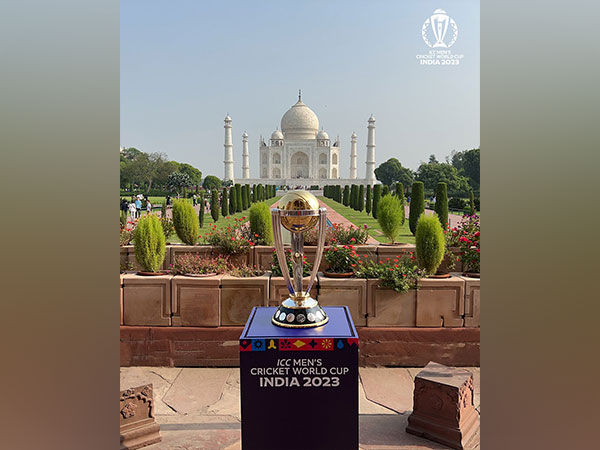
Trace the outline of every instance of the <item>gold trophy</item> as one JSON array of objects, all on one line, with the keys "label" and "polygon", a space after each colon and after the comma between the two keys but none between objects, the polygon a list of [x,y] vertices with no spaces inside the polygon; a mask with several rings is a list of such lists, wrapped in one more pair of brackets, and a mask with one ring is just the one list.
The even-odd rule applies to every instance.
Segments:
[{"label": "gold trophy", "polygon": [[[278,262],[291,297],[283,301],[272,318],[272,323],[278,326],[290,328],[305,328],[318,327],[327,323],[329,319],[322,307],[308,294],[315,280],[323,253],[326,230],[326,208],[319,208],[319,203],[314,195],[306,191],[299,190],[287,193],[279,201],[277,207],[271,210],[273,221],[274,241]],[[303,259],[304,233],[319,224],[318,244],[314,264],[306,290],[303,290]],[[281,225],[291,233],[293,281],[290,276],[285,255],[281,232]]]}]

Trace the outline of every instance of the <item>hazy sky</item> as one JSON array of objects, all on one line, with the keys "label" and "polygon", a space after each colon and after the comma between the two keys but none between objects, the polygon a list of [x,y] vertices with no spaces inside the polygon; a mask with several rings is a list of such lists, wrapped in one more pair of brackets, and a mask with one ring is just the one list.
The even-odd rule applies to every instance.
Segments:
[{"label": "hazy sky", "polygon": [[[365,177],[367,120],[372,112],[376,119],[376,166],[394,156],[405,166],[415,169],[433,153],[441,160],[452,151],[479,147],[479,1],[450,0],[294,1],[141,1],[121,0],[121,145],[149,152],[165,152],[171,159],[189,163],[201,169],[204,175],[213,174],[223,178],[224,116],[229,113],[233,121],[235,176],[241,177],[241,136],[245,130],[248,134],[252,177],[258,177],[258,145],[260,133],[267,139],[280,123],[281,117],[297,100],[298,88],[302,89],[302,99],[317,115],[321,124],[333,140],[337,134],[342,142],[340,176],[347,177],[349,172],[350,136],[354,130],[358,136],[358,176]],[[456,22],[460,34],[451,52],[465,55],[459,66],[421,66],[415,56],[429,51],[421,36],[423,22],[436,8],[443,8]]]}]

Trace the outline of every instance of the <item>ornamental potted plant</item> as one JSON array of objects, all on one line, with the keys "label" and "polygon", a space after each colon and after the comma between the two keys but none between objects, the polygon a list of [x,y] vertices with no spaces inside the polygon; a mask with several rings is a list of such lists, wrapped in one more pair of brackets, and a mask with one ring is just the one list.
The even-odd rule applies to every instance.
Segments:
[{"label": "ornamental potted plant", "polygon": [[154,215],[150,214],[140,219],[134,231],[133,235],[134,247],[136,259],[142,270],[137,273],[140,275],[164,275],[159,270],[164,261],[166,252],[165,237],[159,219]]},{"label": "ornamental potted plant", "polygon": [[324,253],[324,257],[328,265],[328,269],[323,272],[324,276],[334,278],[349,278],[354,276],[354,270],[360,259],[353,245],[345,245],[339,246],[335,243]]},{"label": "ornamental potted plant", "polygon": [[439,220],[436,213],[428,216],[422,214],[418,221],[415,235],[417,262],[420,268],[422,268],[429,277],[436,278],[449,278],[451,274],[435,274],[441,263],[444,256],[445,248],[445,237]]},{"label": "ornamental potted plant", "polygon": [[191,277],[209,277],[224,273],[230,270],[231,268],[228,258],[221,255],[214,257],[203,257],[197,253],[184,253],[174,257],[173,261],[170,265],[170,272],[174,275],[179,275]]},{"label": "ornamental potted plant", "polygon": [[205,237],[207,243],[216,247],[215,251],[219,254],[227,256],[232,264],[243,264],[250,265],[251,261],[251,254],[250,250],[255,244],[249,224],[246,220],[246,216],[241,218],[234,218],[234,224],[223,228],[219,229],[214,224],[211,231],[209,231]]}]

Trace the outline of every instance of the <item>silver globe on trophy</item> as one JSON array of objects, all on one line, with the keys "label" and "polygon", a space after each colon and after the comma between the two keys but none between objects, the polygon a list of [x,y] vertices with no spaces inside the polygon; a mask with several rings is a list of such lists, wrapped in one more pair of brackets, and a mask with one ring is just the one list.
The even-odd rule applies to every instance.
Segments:
[{"label": "silver globe on trophy", "polygon": [[[319,203],[315,196],[309,192],[300,190],[287,193],[279,201],[277,207],[271,210],[275,246],[278,262],[291,297],[283,301],[272,318],[272,323],[278,326],[289,328],[305,328],[318,327],[327,323],[329,319],[322,307],[309,294],[314,283],[323,252],[327,224],[325,208],[319,208]],[[303,283],[304,233],[318,225],[318,241],[314,264],[306,290],[303,290]],[[281,230],[282,226],[291,233],[292,278],[290,276],[283,244]]]}]

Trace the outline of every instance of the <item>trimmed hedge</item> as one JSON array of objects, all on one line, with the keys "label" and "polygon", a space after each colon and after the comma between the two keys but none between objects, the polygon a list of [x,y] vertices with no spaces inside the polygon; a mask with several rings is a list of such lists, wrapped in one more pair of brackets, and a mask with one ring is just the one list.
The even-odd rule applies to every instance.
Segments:
[{"label": "trimmed hedge", "polygon": [[347,184],[344,188],[343,193],[343,202],[342,202],[344,206],[349,206],[350,198],[350,188]]},{"label": "trimmed hedge", "polygon": [[435,199],[436,198],[435,206],[434,210],[437,215],[443,230],[448,229],[448,205],[447,186],[445,182],[441,182],[437,184]]},{"label": "trimmed hedge", "polygon": [[387,195],[379,201],[377,213],[377,220],[385,236],[394,244],[402,227],[402,208],[399,200],[396,196]]},{"label": "trimmed hedge", "polygon": [[443,260],[445,249],[445,236],[439,219],[436,214],[427,216],[423,213],[418,220],[415,237],[416,254],[419,267],[425,270],[429,276],[435,273]]},{"label": "trimmed hedge", "polygon": [[174,227],[177,235],[181,241],[188,245],[195,245],[199,234],[199,224],[194,207],[188,202],[184,200],[174,200],[172,210]]},{"label": "trimmed hedge", "polygon": [[222,216],[225,217],[229,215],[228,193],[228,192],[227,188],[223,188],[222,192],[221,211]]},{"label": "trimmed hedge", "polygon": [[250,209],[249,214],[250,228],[253,235],[258,234],[258,237],[252,237],[257,240],[254,242],[263,245],[272,245],[273,241],[273,237],[272,220],[269,206],[264,203],[260,203],[253,205]]},{"label": "trimmed hedge", "polygon": [[133,233],[133,241],[136,258],[143,271],[152,272],[157,272],[160,268],[164,260],[166,252],[166,240],[160,220],[154,215],[146,215],[139,220],[138,224]]},{"label": "trimmed hedge", "polygon": [[382,189],[382,185],[380,184],[375,184],[373,188],[373,197],[372,214],[374,218],[378,218],[377,217],[378,206],[381,199]]},{"label": "trimmed hedge", "polygon": [[213,189],[211,192],[211,216],[214,222],[217,222],[219,218],[219,194],[217,189]]},{"label": "trimmed hedge", "polygon": [[371,214],[372,202],[372,190],[371,185],[367,185],[366,196],[365,210],[367,214]]},{"label": "trimmed hedge", "polygon": [[409,227],[412,234],[415,235],[416,231],[417,223],[420,217],[423,213],[425,209],[424,190],[424,186],[423,182],[418,181],[413,183],[411,191],[411,197],[409,217]]},{"label": "trimmed hedge", "polygon": [[357,210],[361,212],[364,210],[364,198],[365,194],[364,189],[364,185],[361,184],[359,187],[358,198],[357,206]]}]

